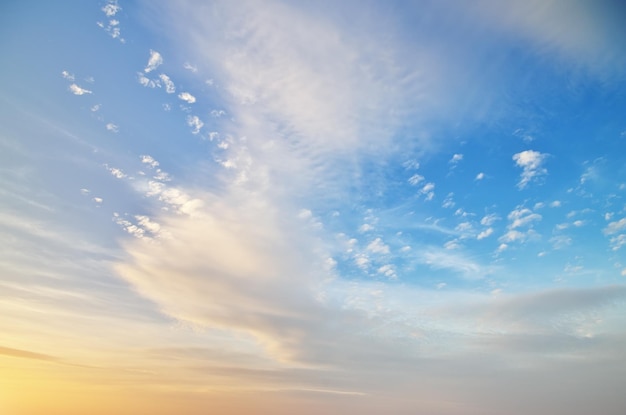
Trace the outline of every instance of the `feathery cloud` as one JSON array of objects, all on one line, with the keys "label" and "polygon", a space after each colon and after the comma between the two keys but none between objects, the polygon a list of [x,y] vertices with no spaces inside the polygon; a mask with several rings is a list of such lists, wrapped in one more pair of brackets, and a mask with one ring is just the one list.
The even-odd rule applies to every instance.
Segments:
[{"label": "feathery cloud", "polygon": [[517,166],[522,168],[521,180],[518,183],[518,187],[521,189],[525,188],[531,181],[534,181],[538,178],[547,174],[547,169],[543,165],[549,154],[542,153],[532,150],[527,150],[514,154],[512,158],[516,163]]},{"label": "feathery cloud", "polygon": [[156,51],[152,50],[150,50],[150,56],[147,64],[144,70],[145,74],[153,71],[163,63],[163,59],[160,53]]},{"label": "feathery cloud", "polygon": [[74,83],[69,86],[69,89],[73,94],[78,95],[92,94],[92,91],[80,87],[76,84]]}]

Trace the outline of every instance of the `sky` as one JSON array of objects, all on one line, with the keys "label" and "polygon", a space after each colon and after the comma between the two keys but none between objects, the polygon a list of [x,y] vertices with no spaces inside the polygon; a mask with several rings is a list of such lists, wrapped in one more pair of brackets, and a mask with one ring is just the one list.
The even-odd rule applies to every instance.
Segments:
[{"label": "sky", "polygon": [[54,414],[361,414],[488,415],[626,413],[626,398],[622,390],[626,372],[626,25],[626,9],[620,1],[535,0],[513,1],[316,1],[102,0],[98,1],[4,1],[0,7],[0,51],[3,57],[0,101],[0,412],[9,415]]}]

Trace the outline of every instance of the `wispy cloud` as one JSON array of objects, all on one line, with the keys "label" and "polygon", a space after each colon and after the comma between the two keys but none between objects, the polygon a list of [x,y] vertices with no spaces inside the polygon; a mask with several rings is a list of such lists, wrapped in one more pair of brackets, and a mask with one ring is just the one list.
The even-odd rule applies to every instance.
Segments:
[{"label": "wispy cloud", "polygon": [[82,88],[76,84],[74,83],[69,86],[69,89],[73,94],[78,95],[92,94],[93,92],[90,90],[89,90]]},{"label": "wispy cloud", "polygon": [[153,71],[163,63],[163,59],[160,53],[156,51],[152,50],[150,50],[150,54],[147,65],[144,69],[145,74]]},{"label": "wispy cloud", "polygon": [[513,159],[518,167],[522,168],[521,178],[517,186],[522,189],[528,186],[528,184],[547,174],[547,169],[543,166],[549,154],[542,153],[532,150],[527,150],[513,155]]},{"label": "wispy cloud", "polygon": [[159,77],[165,87],[166,93],[170,94],[175,93],[176,89],[173,81],[165,74],[160,74]]},{"label": "wispy cloud", "polygon": [[179,99],[186,102],[190,104],[192,104],[196,102],[196,98],[191,94],[188,92],[181,92],[178,96]]}]

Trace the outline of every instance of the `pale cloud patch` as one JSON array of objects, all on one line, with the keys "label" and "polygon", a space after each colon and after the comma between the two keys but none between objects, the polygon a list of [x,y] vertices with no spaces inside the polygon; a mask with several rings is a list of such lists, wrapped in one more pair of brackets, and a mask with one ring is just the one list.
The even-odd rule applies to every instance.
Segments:
[{"label": "pale cloud patch", "polygon": [[118,133],[119,131],[119,126],[113,123],[107,123],[105,127],[106,127],[107,131],[113,132],[114,133]]},{"label": "pale cloud patch", "polygon": [[145,76],[143,72],[138,72],[138,81],[142,86],[152,88],[160,87],[161,85],[159,81],[157,80],[153,80]]},{"label": "pale cloud patch", "polygon": [[387,264],[378,268],[377,273],[383,275],[388,278],[391,279],[397,279],[397,275],[396,273],[395,266],[391,264]]},{"label": "pale cloud patch", "polygon": [[124,178],[128,176],[121,170],[122,169],[111,167],[109,167],[105,165],[105,166],[110,173],[110,174],[119,179],[123,179]]},{"label": "pale cloud patch", "polygon": [[603,229],[603,233],[606,235],[611,235],[622,231],[626,229],[626,217],[623,218],[617,221],[611,222]]},{"label": "pale cloud patch", "polygon": [[418,174],[415,174],[409,178],[408,181],[410,184],[414,186],[417,185],[424,180],[424,178],[423,176]]},{"label": "pale cloud patch", "polygon": [[462,159],[463,161],[463,154],[454,154],[448,163],[454,165],[458,164]]},{"label": "pale cloud patch", "polygon": [[521,180],[518,183],[518,187],[521,189],[525,188],[530,182],[535,181],[540,177],[547,174],[547,169],[543,165],[549,154],[542,153],[532,150],[527,150],[513,155],[513,159],[518,167],[522,168]]},{"label": "pale cloud patch", "polygon": [[470,279],[481,279],[486,275],[490,273],[490,271],[461,253],[456,252],[448,249],[438,250],[430,248],[423,251],[418,254],[418,258],[420,262],[434,269],[446,269],[460,274],[465,278]]},{"label": "pale cloud patch", "polygon": [[82,88],[76,84],[74,83],[73,83],[69,86],[69,90],[75,95],[80,95],[91,94],[94,93],[90,90],[89,90]]},{"label": "pale cloud patch", "polygon": [[492,225],[497,221],[501,219],[497,214],[493,213],[486,215],[480,220],[481,225],[486,226],[490,226]]},{"label": "pale cloud patch", "polygon": [[179,99],[186,102],[190,104],[192,104],[196,102],[196,98],[191,94],[188,92],[181,92],[178,96]]},{"label": "pale cloud patch", "polygon": [[159,162],[155,160],[152,156],[148,155],[141,155],[140,158],[141,162],[148,165],[153,168],[157,167],[159,166]]},{"label": "pale cloud patch", "polygon": [[63,78],[68,80],[72,82],[75,80],[75,76],[67,71],[65,70],[61,72],[61,74]]},{"label": "pale cloud patch", "polygon": [[191,115],[187,117],[187,125],[192,128],[192,133],[194,134],[198,134],[203,126],[204,126],[204,124],[200,119],[199,117],[194,115],[192,117]]},{"label": "pale cloud patch", "polygon": [[510,221],[509,229],[514,229],[520,227],[529,225],[535,221],[539,221],[543,218],[540,214],[534,213],[529,209],[525,208],[517,208],[509,213],[508,218]]},{"label": "pale cloud patch", "polygon": [[367,250],[373,253],[380,254],[389,254],[390,251],[388,246],[383,242],[381,238],[376,238],[376,239],[369,243],[367,247]]},{"label": "pale cloud patch", "polygon": [[553,208],[561,207],[562,206],[562,202],[558,200],[554,200],[556,201],[551,202],[549,206]]},{"label": "pale cloud patch", "polygon": [[95,104],[97,105],[93,105],[90,109],[91,112],[98,112],[100,110],[101,106],[101,104]]},{"label": "pale cloud patch", "polygon": [[174,83],[169,77],[168,75],[164,74],[160,74],[159,77],[163,84],[165,88],[166,93],[170,94],[175,93],[176,89]]},{"label": "pale cloud patch", "polygon": [[359,232],[362,233],[368,232],[373,230],[376,228],[372,225],[367,223],[363,223],[359,228]]},{"label": "pale cloud patch", "polygon": [[494,231],[493,228],[487,228],[487,229],[481,232],[477,235],[477,240],[481,240],[486,238],[493,234]]},{"label": "pale cloud patch", "polygon": [[107,17],[112,17],[116,15],[122,8],[119,5],[117,0],[109,0],[107,4],[100,9],[104,12]]},{"label": "pale cloud patch", "polygon": [[152,50],[150,50],[150,54],[148,62],[144,70],[145,74],[153,71],[163,63],[163,59],[160,53],[156,51]]},{"label": "pale cloud patch", "polygon": [[484,179],[485,177],[485,173],[481,172],[477,174],[475,178],[476,181],[480,181]]},{"label": "pale cloud patch", "polygon": [[193,65],[188,62],[185,62],[183,66],[183,68],[190,71],[194,73],[196,73],[198,69],[197,70],[197,66]]},{"label": "pale cloud patch", "polygon": [[454,193],[449,193],[444,200],[442,204],[442,207],[445,208],[453,208],[455,205],[455,203],[453,199]]},{"label": "pale cloud patch", "polygon": [[420,193],[424,195],[426,200],[429,201],[433,199],[435,195],[434,191],[435,187],[435,183],[430,182],[426,184],[420,189]]}]

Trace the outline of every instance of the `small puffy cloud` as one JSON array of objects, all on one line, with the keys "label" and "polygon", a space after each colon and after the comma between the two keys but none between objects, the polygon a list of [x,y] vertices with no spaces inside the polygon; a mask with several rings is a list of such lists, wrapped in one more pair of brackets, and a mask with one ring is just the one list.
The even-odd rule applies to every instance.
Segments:
[{"label": "small puffy cloud", "polygon": [[191,94],[187,92],[183,92],[178,95],[178,98],[190,104],[192,104],[196,102],[196,98]]},{"label": "small puffy cloud", "polygon": [[444,200],[442,204],[442,207],[445,208],[453,208],[455,205],[455,203],[453,199],[454,194],[453,193],[449,193]]},{"label": "small puffy cloud", "polygon": [[482,172],[481,172],[476,175],[475,180],[478,181],[483,180],[485,178],[485,174]]},{"label": "small puffy cloud", "polygon": [[119,128],[116,124],[112,123],[107,123],[106,125],[106,129],[114,133],[118,133],[119,132]]},{"label": "small puffy cloud", "polygon": [[625,217],[617,221],[611,222],[610,222],[606,228],[603,231],[605,235],[611,235],[619,232],[626,229],[626,217]]},{"label": "small puffy cloud", "polygon": [[66,79],[70,81],[74,81],[75,79],[74,75],[65,70],[60,74],[62,75],[64,79]]},{"label": "small puffy cloud", "polygon": [[369,266],[370,262],[369,258],[366,255],[360,254],[355,257],[354,261],[357,266],[358,267],[363,270],[366,270]]},{"label": "small puffy cloud", "polygon": [[226,114],[227,113],[223,110],[212,110],[210,113],[211,116],[217,118],[219,118]]},{"label": "small puffy cloud", "polygon": [[621,276],[626,277],[626,268],[624,268],[621,272]]},{"label": "small puffy cloud", "polygon": [[200,120],[198,116],[191,116],[191,115],[187,117],[187,125],[193,128],[192,133],[194,134],[198,134],[201,129],[204,125],[204,123]]},{"label": "small puffy cloud", "polygon": [[78,95],[92,94],[92,91],[82,88],[76,84],[74,83],[69,86],[69,89],[73,94]]},{"label": "small puffy cloud", "polygon": [[125,178],[126,176],[126,175],[122,170],[117,168],[109,167],[105,165],[105,166],[110,173],[115,177],[119,179]]},{"label": "small puffy cloud", "polygon": [[388,278],[392,279],[396,279],[397,277],[396,273],[395,268],[392,264],[387,264],[382,266],[377,270],[378,273],[383,275]]},{"label": "small puffy cloud", "polygon": [[81,195],[85,196],[91,193],[91,191],[90,190],[85,188],[81,188],[80,191]]},{"label": "small puffy cloud", "polygon": [[154,88],[158,86],[160,87],[160,82],[157,80],[152,80],[147,77],[141,72],[139,72],[138,75],[138,81],[141,85],[145,87]]},{"label": "small puffy cloud", "polygon": [[96,112],[100,110],[101,106],[101,104],[97,104],[95,105],[90,108],[91,112]]},{"label": "small puffy cloud", "polygon": [[160,53],[156,51],[152,50],[150,50],[150,56],[147,64],[143,72],[148,73],[154,70],[163,63],[163,59]]},{"label": "small puffy cloud", "polygon": [[418,184],[424,180],[424,178],[422,175],[416,174],[412,176],[408,179],[408,181],[409,183],[414,186]]},{"label": "small puffy cloud", "polygon": [[152,156],[148,155],[141,155],[140,158],[142,163],[149,165],[149,166],[154,168],[159,166],[159,162],[155,160]]},{"label": "small puffy cloud", "polygon": [[425,184],[420,191],[421,194],[425,195],[426,200],[429,201],[433,199],[435,194],[434,192],[435,184],[431,182]]},{"label": "small puffy cloud", "polygon": [[530,182],[535,180],[539,177],[547,174],[547,169],[543,165],[549,154],[547,154],[532,150],[528,150],[514,154],[512,157],[518,167],[522,168],[521,180],[518,183],[518,187],[521,189],[525,188]]},{"label": "small puffy cloud", "polygon": [[365,223],[359,227],[359,232],[364,233],[370,231],[374,229],[374,226],[373,226],[369,224]]},{"label": "small puffy cloud", "polygon": [[558,200],[554,200],[556,201],[551,202],[549,206],[553,208],[560,207],[561,207],[562,203],[562,202]]},{"label": "small puffy cloud", "polygon": [[626,245],[626,234],[620,234],[616,236],[611,238],[609,242],[612,250],[615,251],[619,250],[622,246]]},{"label": "small puffy cloud", "polygon": [[481,225],[486,226],[490,226],[498,220],[500,220],[500,217],[496,214],[492,213],[492,214],[485,215],[480,221]]},{"label": "small puffy cloud", "polygon": [[97,204],[102,204],[103,200],[102,198],[98,197],[94,197],[92,200]]},{"label": "small puffy cloud", "polygon": [[198,72],[197,71],[197,67],[196,66],[191,64],[187,62],[185,62],[183,66],[184,68],[185,69],[190,71],[194,73]]},{"label": "small puffy cloud", "polygon": [[511,222],[509,226],[510,229],[514,229],[520,227],[528,225],[532,222],[541,220],[542,216],[536,213],[533,213],[530,209],[524,208],[515,209],[509,213],[508,218]]},{"label": "small puffy cloud", "polygon": [[174,84],[169,77],[165,74],[160,74],[159,77],[163,84],[165,88],[166,93],[170,94],[175,93],[176,89]]},{"label": "small puffy cloud", "polygon": [[463,158],[463,154],[454,154],[450,160],[449,161],[450,164],[454,164],[455,165],[459,163]]},{"label": "small puffy cloud", "polygon": [[105,14],[108,17],[112,17],[116,15],[121,9],[121,8],[118,4],[117,0],[109,0],[107,4],[101,9]]},{"label": "small puffy cloud", "polygon": [[481,232],[477,235],[477,239],[480,240],[484,239],[490,236],[493,232],[493,228],[487,228],[487,229]]},{"label": "small puffy cloud", "polygon": [[373,253],[382,254],[387,254],[391,251],[389,251],[389,247],[385,244],[384,243],[381,238],[377,238],[371,242],[367,247],[367,250]]}]

